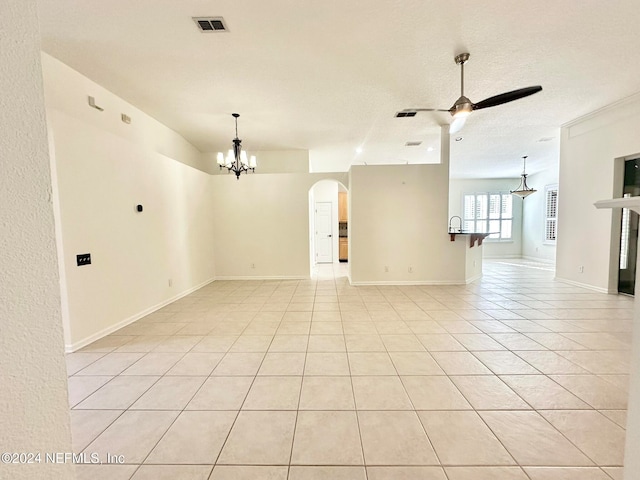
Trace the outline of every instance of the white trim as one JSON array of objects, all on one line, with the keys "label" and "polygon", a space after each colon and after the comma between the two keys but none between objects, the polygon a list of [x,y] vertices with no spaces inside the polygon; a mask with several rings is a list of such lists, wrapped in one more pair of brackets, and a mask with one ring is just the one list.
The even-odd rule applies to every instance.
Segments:
[{"label": "white trim", "polygon": [[599,287],[571,280],[565,279],[559,277],[555,277],[554,279],[561,282],[586,289],[594,291],[601,293],[612,294],[617,294],[618,292],[609,291],[609,289],[603,287]]},{"label": "white trim", "polygon": [[474,276],[467,279],[466,279],[465,283],[468,284],[480,279],[484,276],[483,275],[482,273],[479,274]]},{"label": "white trim", "polygon": [[[520,257],[525,260],[554,265],[556,264],[555,260],[553,260],[545,258],[530,256],[524,256],[524,255]],[[553,245],[546,245],[550,247]]]},{"label": "white trim", "polygon": [[485,255],[483,251],[483,259],[490,260],[511,259],[516,259],[523,258],[521,255],[517,254],[504,255],[500,254],[496,255]]},{"label": "white trim", "polygon": [[70,345],[68,344],[65,345],[65,353],[72,353],[108,335],[138,320],[151,313],[160,309],[165,306],[178,300],[211,283],[217,279],[213,278],[191,288],[167,300],[157,304],[127,318],[115,324],[105,328],[96,333]]},{"label": "white trim", "polygon": [[[225,281],[230,280],[308,280],[311,276],[217,276],[214,280],[221,280]],[[329,263],[321,265],[331,265]]]},{"label": "white trim", "polygon": [[618,113],[621,107],[627,106],[635,102],[640,100],[640,93],[636,93],[606,106],[564,123],[560,125],[561,128],[570,127],[575,125],[597,117],[606,112],[613,112]]}]

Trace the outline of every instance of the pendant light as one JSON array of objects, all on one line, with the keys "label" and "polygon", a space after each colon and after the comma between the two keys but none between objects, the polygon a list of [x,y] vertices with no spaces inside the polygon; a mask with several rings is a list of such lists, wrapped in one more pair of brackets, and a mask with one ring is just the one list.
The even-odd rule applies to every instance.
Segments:
[{"label": "pendant light", "polygon": [[250,171],[255,173],[256,164],[257,164],[255,156],[247,157],[247,153],[242,150],[241,141],[238,137],[237,128],[237,120],[240,115],[236,113],[231,114],[235,119],[235,127],[236,135],[233,141],[233,150],[229,150],[226,159],[222,152],[217,153],[217,164],[219,165],[219,169],[227,168],[229,172],[233,172],[239,181],[241,173]]},{"label": "pendant light", "polygon": [[524,199],[529,195],[538,191],[532,188],[527,185],[526,160],[529,156],[523,156],[523,172],[521,176],[521,181],[517,189],[510,191],[511,194],[519,196]]}]

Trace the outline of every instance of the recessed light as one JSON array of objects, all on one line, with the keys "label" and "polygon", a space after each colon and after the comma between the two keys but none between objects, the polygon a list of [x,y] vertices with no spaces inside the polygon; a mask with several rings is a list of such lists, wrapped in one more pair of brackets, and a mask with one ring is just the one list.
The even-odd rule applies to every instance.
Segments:
[{"label": "recessed light", "polygon": [[434,148],[430,146],[431,147],[428,147],[427,151],[431,152],[432,150],[433,152]]},{"label": "recessed light", "polygon": [[455,140],[457,142],[462,141],[463,139],[463,137],[456,137]]},{"label": "recessed light", "polygon": [[359,154],[363,152],[363,151],[362,147],[357,147],[355,151],[356,151],[357,154]]}]

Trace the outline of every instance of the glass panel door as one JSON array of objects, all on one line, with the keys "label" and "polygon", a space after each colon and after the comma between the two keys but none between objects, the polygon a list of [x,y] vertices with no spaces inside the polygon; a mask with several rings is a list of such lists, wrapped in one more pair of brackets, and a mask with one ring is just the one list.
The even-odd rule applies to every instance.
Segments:
[{"label": "glass panel door", "polygon": [[[623,209],[622,215],[619,271],[618,292],[634,296],[635,286],[638,239],[639,215],[627,209]],[[640,196],[640,159],[625,161],[624,184],[623,197]]]}]

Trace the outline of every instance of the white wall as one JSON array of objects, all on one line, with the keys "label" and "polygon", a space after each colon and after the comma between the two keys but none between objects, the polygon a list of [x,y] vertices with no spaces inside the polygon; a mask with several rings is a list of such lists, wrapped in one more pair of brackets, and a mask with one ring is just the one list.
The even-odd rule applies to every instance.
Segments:
[{"label": "white wall", "polygon": [[71,452],[71,440],[62,329],[61,304],[53,211],[51,201],[52,191],[39,48],[38,20],[35,0],[4,0],[0,5],[0,113],[0,221],[3,230],[0,236],[0,321],[2,330],[0,336],[0,452],[42,452],[42,463],[27,465],[0,465],[0,477],[13,480],[56,479],[74,479],[72,465],[53,465],[44,463],[45,452]]},{"label": "white wall", "polygon": [[324,179],[334,179],[346,184],[347,173],[331,174],[290,173],[284,174],[242,175],[238,181],[234,176],[211,176],[213,192],[214,255],[216,260],[216,279],[240,278],[310,278],[310,230],[309,192],[315,183]]},{"label": "white wall", "polygon": [[[508,192],[516,188],[520,181],[519,179],[451,179],[449,197],[449,218],[455,215],[463,217],[463,194],[498,192]],[[512,241],[492,241],[488,238],[483,241],[483,254],[485,258],[513,258],[522,256],[522,241],[523,201],[520,197],[513,196],[513,216]],[[458,225],[458,219],[454,219],[454,225]]]},{"label": "white wall", "polygon": [[[177,134],[61,63],[45,55],[43,59],[47,108],[55,152],[60,225],[68,305],[69,327],[68,349],[76,349],[138,318],[142,315],[214,279],[213,238],[210,175],[188,164],[194,164],[204,168],[195,149]],[[87,106],[86,96],[94,93],[106,111],[100,112]],[[92,265],[76,267],[76,254],[92,253]],[[133,122],[129,126],[120,121],[120,111],[130,112]],[[142,214],[134,211],[137,204],[144,205]],[[161,152],[168,152],[176,157],[169,157]]]},{"label": "white wall", "polygon": [[[528,177],[528,185],[538,190],[536,193],[529,195],[523,203],[523,228],[522,255],[528,259],[550,262],[555,262],[556,254],[556,244],[550,244],[545,242],[546,207],[546,198],[545,187],[558,184],[558,165],[557,163],[546,170]],[[559,191],[558,201],[562,202],[562,192]]]},{"label": "white wall", "polygon": [[[596,210],[592,203],[599,200],[612,198],[622,190],[614,181],[615,160],[631,155],[640,154],[640,94],[617,104],[571,123],[562,128],[559,175],[558,230],[557,237],[556,274],[558,278],[585,285],[604,291],[616,291],[620,211]],[[580,266],[584,266],[583,273],[578,272]]]},{"label": "white wall", "polygon": [[[253,174],[288,173],[309,173],[309,154],[308,150],[261,151],[252,151],[248,150],[248,155],[255,155],[257,159],[257,168]],[[216,160],[217,152],[205,152],[202,157],[208,165],[212,165],[216,166],[209,173],[224,175],[234,175],[229,173],[227,169],[219,169],[216,164]],[[229,148],[231,148],[231,137],[229,140]],[[224,151],[225,155],[228,151]]]},{"label": "white wall", "polygon": [[338,183],[334,181],[320,181],[312,188],[314,207],[316,202],[326,202],[331,203],[332,227],[332,258],[333,263],[339,262],[339,249],[338,210]]},{"label": "white wall", "polygon": [[[352,166],[350,178],[350,257],[351,279],[353,283],[464,283],[466,272],[465,244],[458,241],[451,242],[448,233],[449,165],[449,137],[447,128],[443,128],[441,146],[441,165],[422,165]],[[390,270],[385,273],[385,265]],[[410,274],[409,267],[414,271]]]}]

